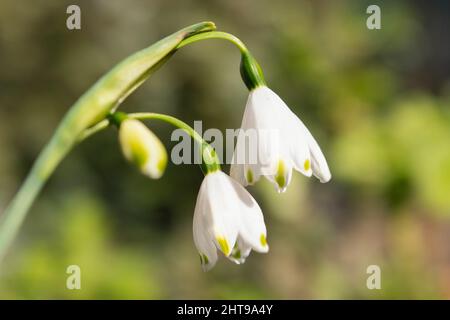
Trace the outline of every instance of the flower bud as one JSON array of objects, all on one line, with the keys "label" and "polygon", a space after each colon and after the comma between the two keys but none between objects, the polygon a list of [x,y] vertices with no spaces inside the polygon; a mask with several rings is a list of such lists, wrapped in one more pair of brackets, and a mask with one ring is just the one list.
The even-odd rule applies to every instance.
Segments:
[{"label": "flower bud", "polygon": [[159,179],[163,174],[167,164],[167,153],[165,147],[155,134],[150,130],[140,121],[133,119],[125,119],[120,123],[119,136],[122,151],[126,159],[138,167],[143,174],[153,179]]}]

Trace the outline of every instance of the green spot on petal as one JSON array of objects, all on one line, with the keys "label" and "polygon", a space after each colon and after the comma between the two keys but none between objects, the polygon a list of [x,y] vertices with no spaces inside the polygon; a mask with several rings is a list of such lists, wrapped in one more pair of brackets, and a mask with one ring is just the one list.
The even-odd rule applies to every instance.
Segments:
[{"label": "green spot on petal", "polygon": [[222,237],[218,237],[216,238],[223,253],[227,256],[229,255],[230,250],[229,245],[226,239]]},{"label": "green spot on petal", "polygon": [[202,255],[203,257],[203,261],[206,266],[209,262],[209,261],[208,257],[204,254]]},{"label": "green spot on petal", "polygon": [[304,165],[304,169],[305,171],[309,171],[309,170],[311,166],[310,161],[308,158],[306,161],[305,159]]},{"label": "green spot on petal", "polygon": [[265,235],[263,234],[261,234],[260,238],[260,242],[263,247],[266,247],[267,245],[267,240]]},{"label": "green spot on petal", "polygon": [[251,169],[248,169],[246,175],[246,179],[249,184],[252,184],[254,182],[254,178],[253,173]]},{"label": "green spot on petal", "polygon": [[238,260],[241,258],[241,251],[238,249],[237,249],[233,251],[232,256],[234,258]]},{"label": "green spot on petal", "polygon": [[286,184],[285,172],[286,170],[284,162],[281,159],[278,163],[277,173],[275,177],[275,181],[276,181],[280,189],[284,188]]}]

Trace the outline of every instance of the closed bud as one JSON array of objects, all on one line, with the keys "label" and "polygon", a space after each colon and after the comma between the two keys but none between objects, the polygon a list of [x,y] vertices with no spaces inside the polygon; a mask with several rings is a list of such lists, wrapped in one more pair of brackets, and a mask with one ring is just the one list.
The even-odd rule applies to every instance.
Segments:
[{"label": "closed bud", "polygon": [[155,134],[140,121],[133,119],[125,119],[120,123],[119,136],[122,151],[127,160],[137,166],[143,174],[153,179],[159,179],[163,174],[167,164],[167,153],[165,147]]}]

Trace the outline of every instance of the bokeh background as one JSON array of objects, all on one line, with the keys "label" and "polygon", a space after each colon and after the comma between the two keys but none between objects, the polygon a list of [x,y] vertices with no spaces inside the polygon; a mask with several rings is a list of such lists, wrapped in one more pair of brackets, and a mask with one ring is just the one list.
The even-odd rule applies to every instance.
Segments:
[{"label": "bokeh background", "polygon": [[[164,177],[158,181],[148,180],[127,164],[119,152],[116,129],[100,133],[76,148],[58,169],[31,210],[23,228],[0,269],[0,298],[62,299],[95,298],[114,299],[237,298],[308,299],[450,298],[450,88],[449,1],[196,1],[138,0],[48,1],[1,0],[0,13],[0,212],[5,208],[65,112],[80,95],[122,58],[185,26],[202,20],[214,20],[220,29],[236,34],[247,44],[264,69],[268,83],[304,121],[320,143],[333,173],[333,180],[325,185],[296,173],[287,193],[279,195],[266,180],[249,189],[264,210],[271,250],[267,255],[253,253],[242,267],[222,258],[211,272],[202,273],[192,238],[192,216],[202,174],[196,165],[176,166],[170,163]],[[239,76],[239,53],[228,41],[212,40],[185,47],[122,105],[124,111],[156,111],[174,115],[191,124],[202,119],[204,128],[238,128],[248,93]],[[67,5],[78,4],[82,12],[82,31],[69,31],[66,27]],[[82,290],[66,290],[66,268],[73,263],[81,266]],[[381,266],[382,290],[366,289],[366,267],[373,264]],[[366,29],[367,5],[379,4],[382,16],[382,30]],[[156,123],[149,123],[170,150],[170,127]]]}]

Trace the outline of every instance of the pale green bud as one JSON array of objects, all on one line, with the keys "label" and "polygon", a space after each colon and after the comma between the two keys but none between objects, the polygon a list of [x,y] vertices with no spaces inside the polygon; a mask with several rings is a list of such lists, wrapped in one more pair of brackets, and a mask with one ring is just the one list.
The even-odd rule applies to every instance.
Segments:
[{"label": "pale green bud", "polygon": [[121,122],[119,132],[119,138],[122,150],[123,153],[126,159],[138,167],[143,174],[153,179],[157,179],[162,176],[166,167],[168,158],[166,150],[164,146],[157,136],[140,121],[133,119],[126,119]]}]

